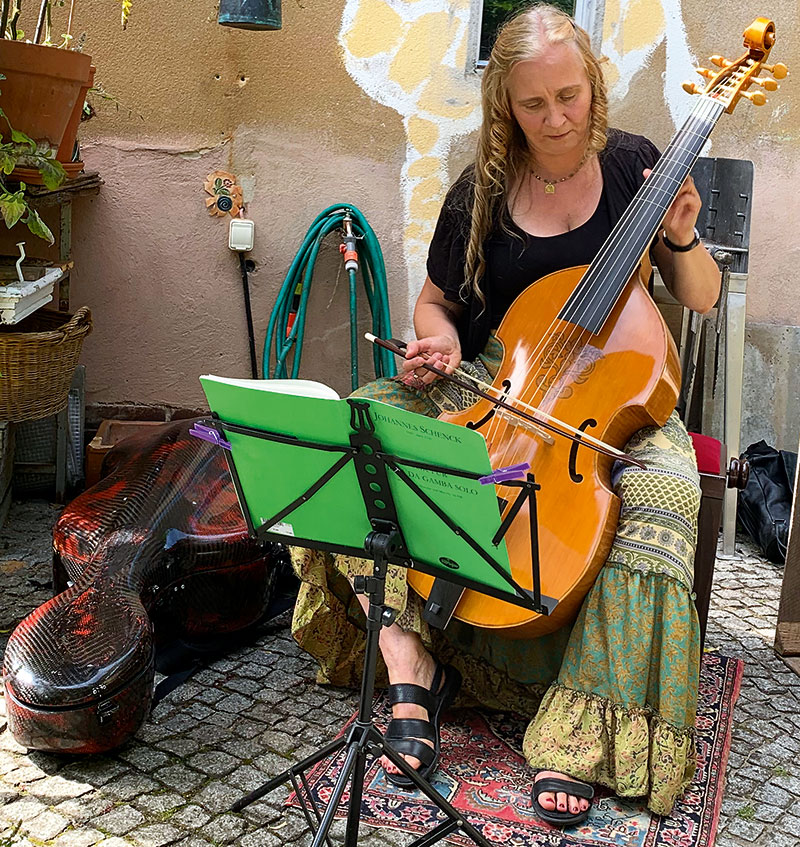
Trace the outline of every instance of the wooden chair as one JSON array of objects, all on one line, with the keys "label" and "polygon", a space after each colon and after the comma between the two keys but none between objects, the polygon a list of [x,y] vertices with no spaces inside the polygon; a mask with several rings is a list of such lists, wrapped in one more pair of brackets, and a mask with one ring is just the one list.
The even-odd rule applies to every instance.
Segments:
[{"label": "wooden chair", "polygon": [[701,646],[705,641],[708,613],[725,492],[729,488],[742,488],[746,485],[749,469],[747,462],[735,457],[728,463],[726,446],[716,439],[696,433],[690,433],[697,457],[700,474],[701,500],[698,522],[698,532],[694,563],[694,583],[695,601],[701,628]]},{"label": "wooden chair", "polygon": [[720,368],[719,383],[723,388],[722,441],[690,430],[698,460],[702,492],[694,566],[696,603],[704,642],[719,532],[724,522],[724,552],[732,554],[736,514],[736,495],[728,489],[745,487],[748,469],[739,457],[728,460],[729,451],[735,456],[739,452],[746,288],[748,269],[750,220],[753,179],[753,163],[746,160],[701,157],[691,172],[703,203],[697,226],[704,244],[717,262],[721,273],[721,290],[714,322],[678,305],[656,278],[655,296],[679,344],[681,358],[682,388],[677,407],[688,428],[708,432],[711,428],[711,404],[707,401],[718,381],[717,374],[705,369],[701,352],[704,342],[716,347],[711,371]]}]

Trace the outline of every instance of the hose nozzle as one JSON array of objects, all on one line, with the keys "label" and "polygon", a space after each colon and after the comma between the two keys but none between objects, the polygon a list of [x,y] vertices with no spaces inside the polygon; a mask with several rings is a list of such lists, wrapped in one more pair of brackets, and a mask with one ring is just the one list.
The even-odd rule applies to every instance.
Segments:
[{"label": "hose nozzle", "polygon": [[340,246],[340,252],[343,254],[345,270],[349,271],[351,270],[358,271],[358,255],[356,247],[357,237],[353,232],[351,215],[348,209],[343,218],[343,242]]}]

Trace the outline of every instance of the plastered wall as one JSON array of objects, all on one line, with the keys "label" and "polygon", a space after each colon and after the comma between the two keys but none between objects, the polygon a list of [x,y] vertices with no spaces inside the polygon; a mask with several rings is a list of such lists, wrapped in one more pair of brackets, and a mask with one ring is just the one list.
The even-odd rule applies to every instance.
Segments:
[{"label": "plastered wall", "polygon": [[[278,288],[308,226],[318,212],[335,202],[353,202],[367,217],[384,247],[396,336],[410,334],[410,306],[424,278],[425,251],[446,186],[468,161],[479,116],[478,79],[466,56],[475,13],[468,0],[284,0],[281,32],[246,32],[219,27],[211,0],[190,3],[134,4],[129,30],[122,32],[107,0],[78,0],[76,32],[87,31],[85,49],[93,55],[101,84],[119,103],[96,102],[98,115],[82,129],[84,160],[107,182],[98,197],[75,203],[73,305],[90,304],[97,324],[85,350],[89,402],[202,403],[197,375],[208,372],[248,376],[248,358],[238,265],[226,246],[226,224],[206,214],[202,184],[206,174],[220,168],[239,174],[256,230],[252,295],[259,350]],[[759,13],[775,18],[779,39],[772,58],[796,66],[797,9],[787,0],[756,9],[743,2],[712,5],[673,0],[606,0],[603,33],[613,124],[648,135],[663,148],[692,103],[679,89],[696,56],[704,64],[709,53],[740,54],[742,29]],[[748,315],[756,323],[800,325],[797,260],[798,89],[791,77],[762,109],[746,103],[720,122],[709,154],[753,159],[756,170]],[[315,290],[302,374],[348,390],[346,285],[334,246],[325,252]]]}]

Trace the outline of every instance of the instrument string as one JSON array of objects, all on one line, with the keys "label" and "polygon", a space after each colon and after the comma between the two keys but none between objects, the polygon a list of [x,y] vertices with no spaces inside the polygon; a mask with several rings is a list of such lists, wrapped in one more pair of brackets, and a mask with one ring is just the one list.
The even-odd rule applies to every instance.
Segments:
[{"label": "instrument string", "polygon": [[[660,220],[679,191],[685,177],[697,156],[695,150],[679,145],[689,135],[695,135],[704,142],[713,127],[713,123],[709,125],[708,118],[712,116],[715,107],[703,104],[704,108],[690,119],[667,150],[648,179],[643,185],[622,220],[621,234],[615,236],[616,228],[571,296],[574,305],[573,309],[583,319],[582,323],[590,323],[602,310],[607,291],[591,285],[592,275],[617,278],[622,290],[630,275],[625,271],[625,264],[631,260],[633,244],[648,242],[660,224]],[[570,356],[564,354],[565,348],[584,333],[585,328],[580,324],[571,324],[575,329],[564,337],[561,351],[551,358],[556,362],[562,362],[562,369],[570,362]],[[640,209],[642,200],[652,203],[661,213],[658,221],[637,219],[633,226],[627,226],[628,219],[637,215]],[[674,154],[676,149],[690,154],[689,162],[675,161]],[[643,194],[653,195],[659,192],[663,194],[661,204],[650,199]],[[706,127],[706,132],[700,133],[693,131],[697,125]],[[639,262],[638,248],[632,261]],[[553,380],[547,379],[546,385],[554,385]],[[606,262],[607,255],[613,256],[610,263]]]},{"label": "instrument string", "polygon": [[[613,254],[616,260],[611,265],[611,272],[620,272],[615,266],[620,258],[619,252],[641,237],[648,228],[657,229],[659,222],[650,227],[643,226],[640,220],[633,226],[628,226],[629,219],[638,213],[643,194],[659,190],[667,193],[666,185],[671,181],[675,186],[672,199],[676,196],[683,180],[669,174],[669,168],[673,166],[688,173],[697,155],[692,149],[678,148],[683,152],[691,153],[691,164],[675,162],[672,158],[679,141],[684,139],[687,134],[693,134],[706,140],[713,126],[713,122],[704,133],[694,132],[695,128],[703,127],[718,108],[718,104],[705,102],[697,108],[662,156],[650,177],[643,185],[577,287],[577,304],[587,311],[585,301],[594,295],[597,301],[592,308],[594,312],[600,310],[603,292],[596,292],[584,282],[594,268]],[[531,398],[518,398],[548,412],[552,411],[555,400],[563,387],[563,379],[572,362],[572,354],[577,347],[580,338],[586,331],[582,326],[571,324],[571,331],[561,338],[561,349],[549,351],[550,365],[534,388]],[[533,362],[541,358],[545,345],[551,340],[558,318],[556,318],[531,352],[525,364],[526,370],[530,370]],[[487,433],[487,441],[496,438],[500,433],[500,424],[493,421]],[[504,451],[500,463],[507,462],[508,446]],[[542,401],[535,402],[536,394],[543,389]],[[571,297],[576,301],[576,292],[572,291],[565,304],[565,309]],[[571,343],[574,347],[566,356],[564,351]],[[509,425],[502,420],[504,431]],[[667,207],[658,207],[665,212]]]},{"label": "instrument string", "polygon": [[[547,344],[551,344],[549,355],[549,366],[533,386],[531,396],[526,398],[527,390],[517,399],[550,413],[561,390],[564,377],[569,371],[573,355],[581,336],[587,333],[581,325],[571,324],[570,331],[562,336],[560,349],[556,349],[558,341],[554,330],[560,318],[556,317],[530,353],[525,364],[526,373],[530,372],[534,363],[539,361]],[[577,301],[595,296],[597,303],[594,310],[598,311],[605,292],[595,290],[584,282],[597,264],[603,262],[608,255],[613,255],[618,259],[620,255],[617,251],[627,246],[619,241],[634,241],[642,235],[637,226],[620,229],[638,208],[637,200],[644,192],[662,188],[658,184],[661,173],[653,173],[640,189],[630,206],[577,287]],[[507,434],[509,425],[506,415],[496,414],[487,429],[486,436],[489,443],[502,443],[506,445],[498,460],[500,464],[508,463],[508,454],[511,447]],[[705,109],[697,115],[692,115],[685,128],[693,121],[701,126],[712,111],[706,108],[707,104],[702,104]],[[664,162],[661,171],[671,164],[668,159],[676,146],[676,140],[683,137],[680,132],[657,164]],[[563,312],[572,297],[575,303],[576,292],[572,291],[559,314]],[[677,194],[682,181],[672,179],[679,184],[673,193]],[[542,390],[542,398],[537,403],[536,396]],[[614,237],[618,231],[622,233],[621,239]],[[612,263],[611,272],[618,272]]]},{"label": "instrument string", "polygon": [[[709,97],[705,97],[670,144],[648,179],[643,185],[623,218],[632,217],[638,213],[636,206],[637,198],[651,202],[665,214],[675,198],[686,176],[691,170],[704,144],[722,113],[724,106]],[[619,248],[627,245],[614,244],[614,233],[605,244],[580,283],[591,296],[591,289],[587,279],[598,261],[602,261],[604,252],[614,251],[615,260],[622,259],[622,266],[612,264],[609,269],[609,276],[622,275],[626,254]],[[654,226],[652,220],[649,227],[640,219],[638,232],[635,226],[624,231],[631,234],[629,241],[638,239],[644,232],[649,232],[646,240],[650,240],[661,224],[663,213]],[[719,84],[722,89],[737,89],[740,81],[735,76],[746,74],[748,69],[740,68]],[[652,193],[663,192],[662,203],[666,197],[664,205],[638,196],[648,190]],[[686,148],[681,146],[682,141],[693,134],[703,143]],[[588,315],[588,324],[601,311],[602,303],[597,301]],[[675,149],[690,155],[687,161],[682,161],[674,156]],[[703,128],[703,132],[694,131],[698,124]],[[562,360],[568,362],[568,356]]]},{"label": "instrument string", "polygon": [[[643,247],[651,240],[697,157],[702,144],[695,144],[698,150],[681,146],[687,136],[693,135],[705,142],[714,124],[708,120],[715,110],[714,106],[703,103],[690,118],[673,140],[634,199],[618,225],[570,297],[562,312],[571,306],[579,323],[570,323],[571,330],[563,336],[560,349],[550,358],[557,373],[549,375],[544,384],[548,387],[540,404],[549,410],[558,395],[573,360],[576,364],[581,354],[575,355],[582,337],[587,331],[583,324],[592,324],[595,318],[605,310],[607,316],[613,307],[608,307],[607,288],[592,283],[599,276],[618,281],[619,291],[614,298],[615,304],[630,277],[625,265],[633,264],[631,274],[640,259],[637,244]],[[643,202],[652,204],[659,212],[656,220],[651,213],[643,218],[639,215]],[[687,162],[675,158],[676,149],[680,157],[685,153],[690,154]],[[663,194],[659,202],[649,198],[659,193]],[[694,132],[697,125],[705,128],[705,132]],[[632,217],[634,222],[630,227],[626,225]],[[605,260],[611,255],[610,263]]]},{"label": "instrument string", "polygon": [[[629,241],[636,238],[649,229],[657,230],[660,221],[653,226],[642,226],[642,220],[635,221],[633,227],[629,227],[629,219],[639,214],[638,205],[646,193],[659,190],[671,195],[665,208],[659,204],[655,204],[665,212],[676,195],[685,178],[699,155],[700,150],[680,147],[680,143],[687,135],[695,135],[705,143],[724,107],[707,96],[690,117],[684,126],[670,143],[648,179],[642,185],[610,237],[603,246],[579,285],[585,288],[587,279],[605,259],[609,253],[618,258],[626,256],[620,248],[627,246],[620,243],[620,238],[615,239],[617,232]],[[676,148],[682,153],[689,153],[689,159],[683,163],[673,155]],[[666,188],[667,181],[674,182],[674,191]],[[704,132],[695,132],[697,125],[706,127]],[[608,268],[603,268],[604,271],[617,271],[613,264]],[[733,80],[726,80],[722,85],[731,85]],[[671,166],[674,170],[674,174],[668,173]]]},{"label": "instrument string", "polygon": [[[702,146],[682,148],[679,143],[694,135],[705,143],[724,108],[708,95],[696,109],[670,144],[647,181],[643,185],[577,287],[567,299],[566,307],[572,297],[574,309],[582,309],[592,317],[601,310],[603,298],[586,283],[593,268],[604,260],[613,250],[615,258],[611,265],[611,273],[620,273],[626,257],[618,251],[640,239],[645,232],[652,230],[646,240],[651,239],[697,158]],[[550,366],[533,390],[531,398],[525,398],[524,394],[516,399],[529,406],[551,412],[564,379],[573,363],[573,355],[578,348],[582,335],[589,334],[582,326],[572,323],[570,333],[562,337],[561,349],[550,353]],[[504,462],[511,445],[506,436],[509,425],[506,415],[498,411],[487,428],[487,442],[496,443],[496,438],[506,445],[500,463]],[[662,213],[656,222],[640,218],[630,228],[626,219],[637,215],[643,202],[652,203]],[[531,363],[540,357],[544,345],[553,333],[557,318],[527,358],[526,367],[530,371]],[[668,198],[666,206],[642,195],[662,192]],[[734,75],[742,75],[746,70],[739,69],[722,83],[723,88],[738,85]],[[538,404],[533,401],[543,385],[543,398]],[[615,242],[615,233],[623,231],[623,237]],[[681,161],[680,156],[683,152],[689,155],[686,161]],[[621,267],[615,267],[620,258],[623,262]],[[694,128],[702,128],[704,132],[696,132]],[[575,363],[581,358],[578,352]],[[596,302],[591,303],[593,294]],[[572,349],[565,353],[570,344]],[[585,302],[590,299],[590,307]]]}]

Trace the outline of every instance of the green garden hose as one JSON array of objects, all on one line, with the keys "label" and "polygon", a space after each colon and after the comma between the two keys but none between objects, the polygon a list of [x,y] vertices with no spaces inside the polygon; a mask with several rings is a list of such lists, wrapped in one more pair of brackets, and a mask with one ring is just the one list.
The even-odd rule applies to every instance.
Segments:
[{"label": "green garden hose", "polygon": [[[383,338],[392,337],[384,261],[377,237],[360,211],[355,206],[339,204],[328,208],[318,215],[309,229],[290,267],[270,316],[264,348],[262,370],[265,377],[278,378],[297,378],[300,365],[307,305],[316,261],[323,238],[333,231],[352,232],[344,240],[342,249],[349,278],[351,338],[351,379],[353,391],[358,387],[356,281],[356,266],[360,269],[372,317],[372,333]],[[395,376],[396,370],[393,354],[373,344],[373,357],[376,376]],[[273,346],[276,362],[270,374],[270,357]],[[353,258],[352,247],[358,242],[358,259]],[[287,359],[292,351],[291,373],[287,369]]]}]

